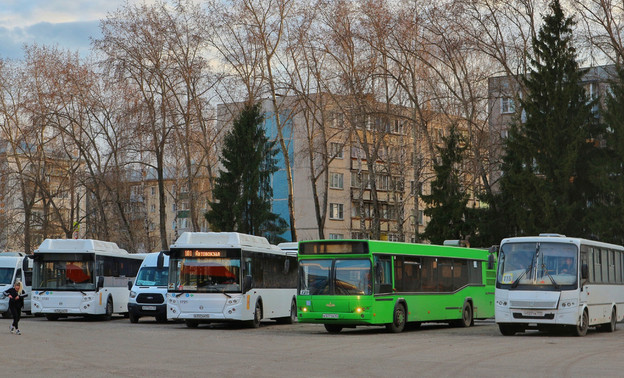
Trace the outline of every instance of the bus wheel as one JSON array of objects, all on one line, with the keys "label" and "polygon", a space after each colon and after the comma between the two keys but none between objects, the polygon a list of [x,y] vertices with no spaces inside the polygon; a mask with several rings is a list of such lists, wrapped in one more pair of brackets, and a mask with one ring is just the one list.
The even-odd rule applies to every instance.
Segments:
[{"label": "bus wheel", "polygon": [[291,303],[290,311],[290,315],[287,317],[279,318],[277,319],[278,323],[283,324],[291,324],[296,323],[297,319],[297,312],[296,303],[294,299]]},{"label": "bus wheel", "polygon": [[139,319],[139,316],[135,314],[130,312],[129,315],[129,319],[131,323],[138,323]]},{"label": "bus wheel", "polygon": [[587,309],[586,308],[583,312],[581,320],[581,324],[574,327],[574,334],[577,336],[585,336],[587,332],[588,328],[589,318]]},{"label": "bus wheel", "polygon": [[399,303],[395,307],[393,315],[393,322],[386,325],[387,330],[393,333],[399,333],[403,331],[405,327],[406,321],[406,313],[405,306]]},{"label": "bus wheel", "polygon": [[462,311],[462,317],[459,323],[460,328],[461,327],[469,327],[473,325],[474,324],[472,304],[469,302],[465,302]]},{"label": "bus wheel", "polygon": [[328,332],[334,334],[340,333],[343,327],[339,325],[333,324],[324,324],[324,326],[327,331]]},{"label": "bus wheel", "polygon": [[262,317],[262,309],[261,302],[258,300],[256,303],[254,312],[254,316],[253,320],[249,321],[248,324],[251,328],[259,328]]},{"label": "bus wheel", "polygon": [[518,330],[518,328],[514,325],[512,324],[500,323],[498,324],[499,328],[499,330],[503,336],[513,336]]},{"label": "bus wheel", "polygon": [[185,323],[188,328],[197,328],[199,323],[197,321],[189,320],[185,320]]},{"label": "bus wheel", "polygon": [[616,309],[614,306],[612,309],[611,318],[610,322],[606,324],[605,324],[600,328],[606,332],[614,332],[616,329],[617,316]]},{"label": "bus wheel", "polygon": [[113,312],[113,303],[112,298],[108,297],[106,305],[106,311],[104,316],[104,320],[111,320]]}]

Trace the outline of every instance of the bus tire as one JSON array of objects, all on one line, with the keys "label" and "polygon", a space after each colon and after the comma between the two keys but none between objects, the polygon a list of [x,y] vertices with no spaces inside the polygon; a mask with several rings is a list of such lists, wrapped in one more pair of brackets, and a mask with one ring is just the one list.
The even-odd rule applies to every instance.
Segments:
[{"label": "bus tire", "polygon": [[405,305],[401,303],[397,303],[394,309],[393,314],[393,322],[386,325],[387,330],[393,333],[399,333],[403,331],[405,327],[407,317],[406,312]]},{"label": "bus tire", "polygon": [[499,330],[503,336],[513,336],[518,330],[517,326],[516,326],[512,324],[502,323],[498,323]]},{"label": "bus tire", "polygon": [[259,328],[260,326],[261,321],[262,317],[262,304],[260,300],[259,299],[256,303],[254,310],[254,318],[248,322],[249,327],[254,328]]},{"label": "bus tire", "polygon": [[129,314],[129,319],[131,323],[138,323],[139,319],[139,316],[131,312]]},{"label": "bus tire", "polygon": [[584,308],[583,313],[581,319],[581,324],[577,324],[574,328],[574,335],[581,337],[586,335],[588,328],[589,319],[588,310]]},{"label": "bus tire", "polygon": [[334,334],[340,333],[343,327],[339,325],[335,324],[324,324],[324,326],[327,331],[328,332]]},{"label": "bus tire", "polygon": [[197,328],[199,324],[198,321],[190,320],[185,320],[185,323],[188,328]]},{"label": "bus tire", "polygon": [[105,319],[103,320],[111,320],[113,312],[113,301],[111,297],[109,296],[107,300],[105,311],[106,311],[103,318]]},{"label": "bus tire", "polygon": [[606,332],[613,332],[616,330],[617,318],[617,314],[616,309],[617,308],[613,307],[612,310],[610,322],[602,326],[601,329],[602,330]]},{"label": "bus tire", "polygon": [[469,327],[473,325],[474,325],[474,314],[473,310],[472,303],[468,301],[464,303],[462,310],[462,318],[460,319],[459,326],[462,327]]},{"label": "bus tire", "polygon": [[290,311],[290,315],[287,317],[279,318],[278,317],[277,322],[281,324],[291,324],[296,323],[297,319],[297,313],[296,302],[294,298],[291,303]]},{"label": "bus tire", "polygon": [[50,321],[55,321],[59,319],[60,317],[59,315],[55,314],[45,314],[46,319]]}]

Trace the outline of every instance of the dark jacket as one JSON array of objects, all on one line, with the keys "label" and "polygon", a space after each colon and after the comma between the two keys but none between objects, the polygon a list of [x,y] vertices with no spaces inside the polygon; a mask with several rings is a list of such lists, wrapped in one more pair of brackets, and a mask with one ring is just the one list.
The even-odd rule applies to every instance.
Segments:
[{"label": "dark jacket", "polygon": [[22,294],[19,294],[19,299],[15,299],[18,295],[18,294],[17,290],[13,287],[12,287],[4,292],[4,294],[8,296],[10,295],[12,298],[9,299],[9,306],[13,306],[17,308],[23,308],[24,304],[24,299],[27,295],[24,290],[22,290]]}]

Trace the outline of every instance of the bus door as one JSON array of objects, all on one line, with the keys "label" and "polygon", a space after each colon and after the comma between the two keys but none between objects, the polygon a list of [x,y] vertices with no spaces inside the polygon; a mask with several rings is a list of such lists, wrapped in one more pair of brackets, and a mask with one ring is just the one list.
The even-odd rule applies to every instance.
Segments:
[{"label": "bus door", "polygon": [[374,269],[375,281],[374,294],[393,294],[392,279],[392,269],[391,256],[375,255],[374,258]]}]

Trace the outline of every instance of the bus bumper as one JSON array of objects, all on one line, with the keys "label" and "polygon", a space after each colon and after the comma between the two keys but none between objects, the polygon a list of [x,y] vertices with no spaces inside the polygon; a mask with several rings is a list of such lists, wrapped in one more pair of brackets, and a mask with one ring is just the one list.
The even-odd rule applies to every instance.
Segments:
[{"label": "bus bumper", "polygon": [[360,325],[378,324],[374,318],[374,314],[369,312],[355,313],[342,313],[316,312],[302,311],[301,308],[298,312],[298,323],[305,323],[328,324]]}]

